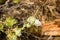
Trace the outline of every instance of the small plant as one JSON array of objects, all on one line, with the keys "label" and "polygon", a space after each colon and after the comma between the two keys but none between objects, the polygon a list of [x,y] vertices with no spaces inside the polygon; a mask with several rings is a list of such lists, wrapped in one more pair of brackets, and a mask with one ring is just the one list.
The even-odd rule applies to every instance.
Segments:
[{"label": "small plant", "polygon": [[27,19],[27,22],[31,23],[29,24],[34,24],[35,20],[35,17],[31,16]]},{"label": "small plant", "polygon": [[22,30],[25,30],[25,28],[30,28],[34,26],[35,25],[36,26],[40,26],[40,21],[35,18],[36,17],[30,16],[27,20],[26,22],[25,20],[23,27],[22,28],[18,28],[18,26],[17,24],[15,28],[12,28],[15,23],[16,25],[17,21],[17,20],[13,18],[9,17],[7,17],[5,21],[2,23],[1,21],[0,26],[0,31],[3,31],[4,26],[8,27],[8,29],[4,32],[7,34],[8,40],[18,40],[16,39],[22,35]]},{"label": "small plant", "polygon": [[39,19],[34,18],[36,17],[30,16],[27,20],[28,24],[37,26],[41,26],[42,25],[40,21],[39,20]]},{"label": "small plant", "polygon": [[13,33],[12,32],[7,35],[7,36],[9,39],[7,40],[17,40],[17,36]]},{"label": "small plant", "polygon": [[17,20],[14,19],[10,17],[8,17],[7,19],[6,17],[5,24],[8,28],[12,28],[13,25],[17,23]]},{"label": "small plant", "polygon": [[21,36],[22,28],[18,28],[18,26],[13,30],[15,33],[15,35],[20,37]]}]

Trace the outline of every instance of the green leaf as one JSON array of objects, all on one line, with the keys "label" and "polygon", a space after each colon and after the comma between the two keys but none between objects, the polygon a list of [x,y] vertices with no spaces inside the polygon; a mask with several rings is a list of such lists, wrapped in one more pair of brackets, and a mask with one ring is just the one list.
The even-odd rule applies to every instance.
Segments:
[{"label": "green leaf", "polygon": [[10,17],[6,18],[5,22],[6,26],[9,26],[7,27],[12,28],[13,25],[17,23],[17,20],[14,19]]},{"label": "green leaf", "polygon": [[22,0],[13,0],[13,3],[18,3]]}]

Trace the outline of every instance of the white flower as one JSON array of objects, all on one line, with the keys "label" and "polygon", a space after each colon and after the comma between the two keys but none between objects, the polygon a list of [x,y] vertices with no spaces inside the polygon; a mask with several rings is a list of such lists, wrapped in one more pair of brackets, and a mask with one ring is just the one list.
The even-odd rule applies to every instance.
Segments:
[{"label": "white flower", "polygon": [[34,25],[37,26],[41,26],[42,25],[40,21],[37,19],[36,18]]}]

